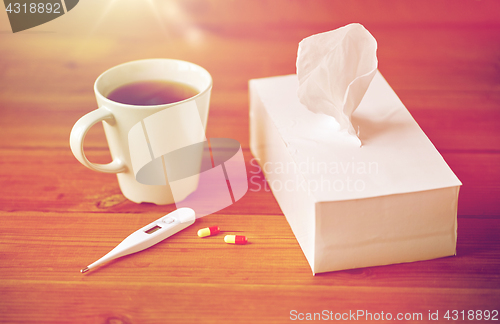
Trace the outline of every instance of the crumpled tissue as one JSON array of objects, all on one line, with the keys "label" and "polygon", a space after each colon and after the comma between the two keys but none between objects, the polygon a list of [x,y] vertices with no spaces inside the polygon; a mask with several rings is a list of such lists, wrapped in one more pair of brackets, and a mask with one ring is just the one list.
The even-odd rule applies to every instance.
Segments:
[{"label": "crumpled tissue", "polygon": [[360,23],[354,23],[331,31],[313,35],[302,40],[299,44],[296,65],[299,84],[298,96],[300,102],[310,110],[316,113],[321,113],[335,118],[339,125],[339,131],[346,132],[355,139],[357,144],[361,145],[358,135],[358,130],[352,125],[351,116],[360,103],[377,70],[378,59],[376,55],[377,43],[374,37]]}]

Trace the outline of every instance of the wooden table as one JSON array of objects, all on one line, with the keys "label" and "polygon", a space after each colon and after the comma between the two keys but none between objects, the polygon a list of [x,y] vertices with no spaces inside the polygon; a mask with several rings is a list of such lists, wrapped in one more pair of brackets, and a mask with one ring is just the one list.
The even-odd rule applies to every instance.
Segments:
[{"label": "wooden table", "polygon": [[[500,4],[496,1],[264,1],[194,0],[184,1],[82,0],[72,11],[44,25],[13,34],[5,12],[0,17],[0,323],[283,323],[325,311],[333,317],[360,311],[369,312],[382,323],[381,313],[413,317],[410,322],[424,322],[438,310],[441,322],[447,310],[457,310],[460,322],[467,322],[469,310],[500,310]],[[305,258],[272,193],[263,189],[264,177],[250,160],[248,121],[248,79],[295,73],[296,44],[304,37],[352,22],[362,22],[378,41],[379,69],[463,183],[460,193],[457,256],[434,260],[313,275]],[[249,174],[255,177],[246,196],[230,207],[198,220],[197,224],[145,252],[125,257],[84,276],[78,270],[109,251],[128,234],[175,208],[170,205],[135,204],[122,197],[115,175],[94,173],[77,162],[69,148],[69,132],[78,118],[96,107],[92,83],[101,72],[122,62],[151,57],[178,58],[200,64],[212,73],[214,82],[207,136],[235,138],[242,144]],[[202,241],[196,235],[197,229],[216,224],[232,231],[243,231],[253,243],[245,246],[230,246],[213,237]],[[84,145],[91,161],[103,163],[111,160],[101,126],[92,128]],[[412,314],[422,313],[422,320]]]}]

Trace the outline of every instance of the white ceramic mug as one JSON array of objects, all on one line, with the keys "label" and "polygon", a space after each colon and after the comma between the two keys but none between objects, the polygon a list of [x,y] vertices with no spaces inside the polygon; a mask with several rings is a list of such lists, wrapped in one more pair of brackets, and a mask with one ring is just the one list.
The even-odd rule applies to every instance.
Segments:
[{"label": "white ceramic mug", "polygon": [[[169,141],[173,147],[183,145],[183,138],[190,138],[191,142],[201,142],[205,140],[204,131],[206,127],[212,83],[212,78],[206,70],[195,64],[183,61],[170,59],[147,59],[130,62],[116,66],[106,71],[98,77],[94,85],[94,90],[99,108],[88,113],[78,120],[71,131],[70,140],[71,151],[80,163],[94,171],[117,174],[118,182],[121,190],[125,197],[137,203],[146,202],[151,202],[159,205],[170,204],[175,202],[169,185],[149,185],[138,182],[134,173],[129,146],[129,132],[133,126],[139,123],[144,123],[144,119],[166,109],[173,108],[182,111],[184,106],[196,107],[200,120],[193,120],[195,126],[203,129],[203,134],[193,134],[190,120],[170,120],[165,127],[176,127],[176,132],[174,138],[158,139],[162,141]],[[164,80],[184,83],[198,90],[198,94],[183,101],[163,105],[147,106],[128,105],[112,101],[107,98],[110,92],[125,84],[148,80]],[[110,151],[113,161],[107,164],[92,163],[86,158],[83,147],[84,138],[89,129],[100,120],[102,122]],[[196,189],[196,185],[188,189],[186,195]]]}]

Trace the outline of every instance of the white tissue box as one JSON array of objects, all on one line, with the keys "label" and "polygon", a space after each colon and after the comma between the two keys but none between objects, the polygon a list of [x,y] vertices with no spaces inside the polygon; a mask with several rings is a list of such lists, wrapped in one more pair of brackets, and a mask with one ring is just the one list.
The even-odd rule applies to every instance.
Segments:
[{"label": "white tissue box", "polygon": [[298,84],[297,75],[292,75],[250,80],[250,147],[264,174],[314,273],[424,260],[454,255],[456,251],[458,194],[461,183],[423,132],[378,70],[353,117],[355,125],[359,126],[362,147],[356,146],[347,135],[338,131],[338,125],[332,117],[313,113],[300,103],[297,96]]}]

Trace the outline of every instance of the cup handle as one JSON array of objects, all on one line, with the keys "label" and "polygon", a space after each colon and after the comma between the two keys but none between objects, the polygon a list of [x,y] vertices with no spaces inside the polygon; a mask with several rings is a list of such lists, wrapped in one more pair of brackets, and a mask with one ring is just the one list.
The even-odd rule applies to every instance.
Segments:
[{"label": "cup handle", "polygon": [[85,155],[83,145],[84,139],[89,129],[95,124],[100,121],[106,121],[111,124],[115,123],[115,119],[111,111],[107,110],[104,106],[88,113],[79,119],[72,128],[70,136],[70,146],[74,155],[80,163],[92,170],[107,173],[117,173],[126,171],[126,167],[124,161],[118,158],[116,158],[111,162],[107,164],[99,164],[90,162]]}]

